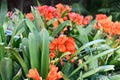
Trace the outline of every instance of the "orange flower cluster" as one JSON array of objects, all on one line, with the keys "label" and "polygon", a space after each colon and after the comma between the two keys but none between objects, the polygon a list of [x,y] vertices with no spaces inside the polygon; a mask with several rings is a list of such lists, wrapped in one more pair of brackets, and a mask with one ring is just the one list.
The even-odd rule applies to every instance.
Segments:
[{"label": "orange flower cluster", "polygon": [[62,53],[66,52],[70,52],[72,55],[75,51],[75,47],[74,40],[72,37],[61,36],[57,38],[55,38],[52,42],[51,41],[49,45],[50,53],[50,58],[54,58],[56,55],[56,53],[54,52],[58,51]]},{"label": "orange flower cluster", "polygon": [[96,20],[97,22],[94,27],[97,29],[103,28],[102,29],[109,34],[116,35],[120,35],[120,22],[113,22],[110,20],[108,18],[105,14],[99,14],[97,15],[96,16]]},{"label": "orange flower cluster", "polygon": [[[89,24],[92,18],[92,16],[88,16],[84,17],[83,16],[78,14],[78,13],[71,12],[70,13],[71,9],[68,5],[63,5],[60,3],[56,5],[56,8],[51,6],[43,5],[45,6],[40,6],[36,7],[36,8],[42,17],[43,15],[45,19],[46,20],[50,20],[54,18],[55,18],[58,20],[54,22],[53,25],[55,27],[57,27],[60,21],[60,23],[61,23],[69,19],[76,24],[81,25],[85,25]],[[28,13],[27,15],[26,13],[26,17],[30,19],[31,21],[35,18],[34,17],[32,13]],[[65,14],[64,15],[64,16],[61,15]]]},{"label": "orange flower cluster", "polygon": [[46,21],[47,20],[51,20],[53,18],[59,18],[60,17],[60,13],[58,12],[57,11],[54,7],[45,5],[46,6],[38,6],[37,8],[38,10],[41,15],[45,16]]},{"label": "orange flower cluster", "polygon": [[91,21],[92,17],[93,16],[87,16],[84,18],[85,17],[79,14],[74,12],[70,12],[69,14],[68,12],[68,16],[71,21],[79,25],[85,25],[89,23]]},{"label": "orange flower cluster", "polygon": [[[50,65],[50,70],[46,79],[44,80],[60,80],[58,79],[62,78],[62,76],[60,72],[58,72],[58,67],[57,67],[54,65]],[[28,74],[27,75],[28,78],[32,78],[34,80],[42,80],[42,77],[40,77],[38,72],[37,72],[36,68],[34,69],[30,69]]]},{"label": "orange flower cluster", "polygon": [[[56,9],[57,11],[60,15],[60,16],[53,24],[54,27],[57,27],[60,21],[60,23],[61,23],[67,20],[68,19],[66,15],[67,15],[67,13],[71,11],[71,8],[67,5],[64,6],[64,5],[60,3],[56,5]],[[65,12],[66,14],[62,19],[62,16]]]},{"label": "orange flower cluster", "polygon": [[42,80],[41,76],[40,78],[38,71],[37,73],[36,67],[35,69],[30,69],[28,74],[27,75],[28,78],[32,78],[34,80]]},{"label": "orange flower cluster", "polygon": [[58,80],[63,77],[62,76],[60,73],[59,71],[58,73],[58,67],[57,67],[54,65],[50,65],[50,70],[46,79],[47,80]]},{"label": "orange flower cluster", "polygon": [[56,8],[59,13],[62,14],[65,12],[70,12],[71,10],[71,8],[67,5],[64,6],[64,5],[60,3],[56,5]]}]

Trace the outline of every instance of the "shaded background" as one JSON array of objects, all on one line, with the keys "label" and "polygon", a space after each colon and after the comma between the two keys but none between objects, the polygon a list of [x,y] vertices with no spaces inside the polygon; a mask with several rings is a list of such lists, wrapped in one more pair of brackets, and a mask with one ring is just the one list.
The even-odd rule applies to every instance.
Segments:
[{"label": "shaded background", "polygon": [[[10,11],[14,11],[14,8],[16,8],[20,10],[24,13],[26,13],[30,12],[30,6],[35,6],[37,5],[37,1],[42,5],[47,5],[54,6],[59,3],[67,4],[71,6],[73,11],[77,12],[84,15],[94,15],[98,13],[104,13],[108,15],[113,15],[113,20],[120,20],[120,0],[7,0],[8,10]],[[1,1],[3,0],[0,0],[0,5],[1,3]]]}]

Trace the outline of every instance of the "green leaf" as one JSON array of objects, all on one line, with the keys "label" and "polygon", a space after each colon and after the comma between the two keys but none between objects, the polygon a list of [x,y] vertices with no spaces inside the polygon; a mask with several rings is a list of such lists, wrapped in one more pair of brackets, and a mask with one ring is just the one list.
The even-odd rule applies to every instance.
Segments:
[{"label": "green leaf", "polygon": [[20,80],[20,78],[22,74],[22,71],[21,68],[13,78],[12,80]]},{"label": "green leaf", "polygon": [[64,53],[59,57],[62,58],[67,55],[68,55],[72,54],[70,52],[66,52]]},{"label": "green leaf", "polygon": [[64,80],[70,80],[67,76],[62,73],[61,73]]},{"label": "green leaf", "polygon": [[40,54],[39,51],[39,47],[37,45],[37,40],[35,36],[35,34],[31,33],[29,33],[28,41],[29,47],[30,63],[31,67],[32,68],[36,68],[38,71],[40,67],[39,60],[40,60],[39,55]]},{"label": "green leaf", "polygon": [[75,56],[82,50],[89,47],[89,46],[100,43],[105,42],[105,40],[101,39],[97,40],[95,40],[87,43],[82,46],[78,49],[77,50],[71,57],[70,60]]},{"label": "green leaf", "polygon": [[70,74],[71,70],[72,66],[73,68],[72,63],[71,65],[68,61],[62,68],[62,72],[67,76]]},{"label": "green leaf", "polygon": [[111,76],[110,75],[109,80],[120,80],[120,75],[118,73],[117,75]]},{"label": "green leaf", "polygon": [[6,46],[7,44],[5,34],[4,30],[2,26],[0,26],[0,32],[1,40]]},{"label": "green leaf", "polygon": [[93,29],[93,25],[95,24],[95,20],[93,20],[85,29],[86,34],[89,34]]},{"label": "green leaf", "polygon": [[0,65],[0,69],[2,80],[12,80],[13,68],[13,64],[11,59],[10,58],[6,58],[6,57],[2,59]]},{"label": "green leaf", "polygon": [[1,60],[1,59],[5,57],[5,47],[4,43],[0,43],[0,62]]},{"label": "green leaf", "polygon": [[105,66],[101,66],[92,70],[89,71],[83,74],[83,78],[85,78],[97,73],[98,72],[105,72],[110,70],[114,70],[114,65],[107,65]]},{"label": "green leaf", "polygon": [[14,37],[16,34],[18,28],[22,26],[19,25],[22,25],[25,20],[23,18],[15,27],[13,33],[12,32],[12,37],[11,37],[8,47],[9,45],[9,47],[13,45]]},{"label": "green leaf", "polygon": [[100,80],[110,80],[107,76],[101,75],[99,77]]},{"label": "green leaf", "polygon": [[0,13],[0,25],[3,25],[4,19],[4,18],[6,15],[8,10],[7,9],[7,0],[1,0]]},{"label": "green leaf", "polygon": [[50,20],[47,22],[47,24],[48,26],[52,24],[54,23],[52,22],[54,22],[58,19],[54,18]]},{"label": "green leaf", "polygon": [[54,37],[59,33],[67,26],[72,26],[72,24],[69,20],[67,21],[66,21],[60,24],[53,32],[51,36]]},{"label": "green leaf", "polygon": [[82,71],[81,71],[78,78],[76,79],[79,80],[83,80],[82,74],[83,75]]},{"label": "green leaf", "polygon": [[35,31],[38,32],[37,29],[33,23],[28,19],[26,19],[26,23],[29,29],[33,34]]},{"label": "green leaf", "polygon": [[34,17],[34,20],[31,22],[34,22],[34,24],[37,30],[40,31],[40,26],[38,18],[37,19],[35,8],[31,7],[31,10]]},{"label": "green leaf", "polygon": [[25,30],[25,28],[23,27],[17,31],[16,35],[18,35],[22,34]]},{"label": "green leaf", "polygon": [[27,65],[28,66],[30,66],[29,62],[30,60],[29,51],[28,47],[29,49],[28,43],[28,39],[27,38],[23,38],[22,41],[22,45],[21,46],[23,50],[23,55],[25,62]]},{"label": "green leaf", "polygon": [[34,15],[35,19],[34,19],[36,24],[38,24],[38,27],[40,31],[40,28],[45,28],[45,26],[44,21],[43,21],[41,16],[37,9],[33,9],[32,7],[32,11]]},{"label": "green leaf", "polygon": [[80,41],[84,44],[88,42],[89,42],[88,35],[86,33],[85,29],[80,26],[76,26],[78,30],[79,34],[79,37]]},{"label": "green leaf", "polygon": [[114,51],[116,49],[110,49],[108,50],[107,50],[93,57],[92,59],[90,58],[85,62],[73,71],[69,76],[70,77],[73,75],[79,70],[84,67],[84,65],[88,64],[89,63],[94,60],[106,55]]},{"label": "green leaf", "polygon": [[102,33],[99,29],[96,34],[97,35],[95,35],[93,40],[101,39],[104,35],[103,36],[103,31]]},{"label": "green leaf", "polygon": [[46,77],[48,73],[49,67],[49,36],[48,32],[45,28],[41,30],[43,31],[40,32],[41,40],[41,48],[42,46],[41,53],[42,51],[41,58],[41,73],[40,73],[43,78],[47,78]]},{"label": "green leaf", "polygon": [[12,48],[8,47],[5,47],[5,50],[11,53],[12,57],[12,59],[19,63],[22,68],[24,73],[27,74],[28,72],[28,68],[26,64],[22,58],[17,51]]}]

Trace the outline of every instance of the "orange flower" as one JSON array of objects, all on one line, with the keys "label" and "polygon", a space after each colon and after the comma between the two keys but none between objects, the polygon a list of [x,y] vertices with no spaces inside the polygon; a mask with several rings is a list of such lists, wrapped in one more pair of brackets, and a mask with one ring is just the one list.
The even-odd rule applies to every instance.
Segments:
[{"label": "orange flower", "polygon": [[68,5],[66,5],[65,8],[66,11],[70,12],[71,10],[70,6]]},{"label": "orange flower", "polygon": [[74,39],[71,37],[69,37],[66,41],[66,43],[70,43],[74,44]]},{"label": "orange flower", "polygon": [[79,15],[78,13],[76,16],[75,23],[79,25],[83,25],[83,23],[84,17]]},{"label": "orange flower", "polygon": [[53,26],[56,27],[58,27],[58,20],[54,22],[53,21]]},{"label": "orange flower", "polygon": [[68,20],[67,16],[63,17],[63,19],[64,21]]},{"label": "orange flower", "polygon": [[67,51],[71,51],[75,49],[75,47],[73,43],[66,43],[66,47]]},{"label": "orange flower", "polygon": [[54,52],[50,52],[49,56],[52,60],[56,55]]},{"label": "orange flower", "polygon": [[65,42],[68,38],[65,36],[60,36],[58,39],[58,44],[64,44]]},{"label": "orange flower", "polygon": [[56,45],[57,47],[58,43],[58,39],[56,38],[54,39],[53,39],[52,43]]},{"label": "orange flower", "polygon": [[40,14],[45,17],[46,20],[51,20],[53,18],[59,18],[60,16],[60,15],[55,8],[51,6],[45,6],[47,5],[43,6],[38,6],[37,8]]},{"label": "orange flower", "polygon": [[49,46],[50,50],[55,50],[56,48],[55,44],[51,42],[50,42]]},{"label": "orange flower", "polygon": [[62,74],[61,76],[60,72],[58,72],[58,67],[57,67],[54,65],[50,65],[50,70],[46,79],[47,80],[58,80],[62,78]]},{"label": "orange flower", "polygon": [[60,3],[56,5],[56,8],[59,13],[62,14],[67,11],[68,12],[72,11],[71,10],[71,8],[67,5],[64,6],[64,5]]},{"label": "orange flower", "polygon": [[70,12],[72,13],[68,13],[68,16],[71,21],[79,25],[82,25],[83,23],[84,17],[78,14],[78,13]]},{"label": "orange flower", "polygon": [[[67,52],[71,52],[69,53],[74,54],[75,50],[75,46],[74,39],[72,37],[60,36],[60,37],[53,39],[53,40],[49,45],[50,53],[53,52],[54,52],[58,51],[62,53]],[[55,54],[52,54],[54,53],[50,54],[52,56]]]},{"label": "orange flower", "polygon": [[91,16],[86,16],[83,21],[83,25],[89,24],[93,17]]},{"label": "orange flower", "polygon": [[72,12],[70,13],[68,13],[68,15],[69,19],[73,22],[76,18],[76,13]]},{"label": "orange flower", "polygon": [[27,75],[28,78],[32,78],[34,80],[42,80],[42,79],[36,69],[37,68],[33,69],[30,69],[28,74]]},{"label": "orange flower", "polygon": [[98,29],[101,28],[106,32],[113,35],[118,34],[120,33],[120,31],[119,33],[120,27],[119,29],[120,24],[117,23],[119,22],[113,22],[110,20],[109,20],[107,16],[103,14],[100,14],[96,15],[97,24],[96,22],[95,27],[96,28]]},{"label": "orange flower", "polygon": [[116,34],[120,35],[120,22],[115,22],[115,26],[114,29],[116,33]]},{"label": "orange flower", "polygon": [[61,24],[62,23],[64,22],[63,18],[58,18],[58,20]]},{"label": "orange flower", "polygon": [[32,13],[28,13],[27,12],[26,17],[32,21],[33,21],[34,17]]},{"label": "orange flower", "polygon": [[58,50],[61,52],[65,52],[66,50],[66,49],[65,45],[58,45]]},{"label": "orange flower", "polygon": [[103,19],[107,19],[108,17],[104,14],[97,14],[96,17],[97,22],[98,21]]}]

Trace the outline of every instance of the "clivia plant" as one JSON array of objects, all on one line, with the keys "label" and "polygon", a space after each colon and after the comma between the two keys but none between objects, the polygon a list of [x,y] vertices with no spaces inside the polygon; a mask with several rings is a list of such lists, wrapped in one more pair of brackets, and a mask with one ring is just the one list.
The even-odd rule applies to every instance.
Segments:
[{"label": "clivia plant", "polygon": [[97,15],[95,20],[92,16],[84,16],[80,14],[71,11],[71,9],[68,5],[64,5],[60,3],[54,7],[45,5],[41,6],[39,6],[31,7],[31,13],[24,14],[21,12],[17,10],[14,12],[8,12],[8,15],[6,16],[4,21],[0,28],[0,76],[1,80],[22,80],[24,79],[43,80],[96,80],[102,79],[103,80],[112,80],[119,79],[120,76],[118,75],[116,70],[119,69],[119,33],[119,22],[112,22],[112,21],[111,17],[107,17],[106,15],[102,14]]}]

